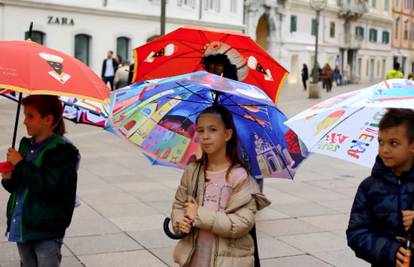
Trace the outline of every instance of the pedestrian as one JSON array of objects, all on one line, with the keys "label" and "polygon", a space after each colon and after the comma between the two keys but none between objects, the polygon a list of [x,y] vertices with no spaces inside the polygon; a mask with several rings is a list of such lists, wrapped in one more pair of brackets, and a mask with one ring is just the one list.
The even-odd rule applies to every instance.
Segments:
[{"label": "pedestrian", "polygon": [[411,72],[410,75],[409,73],[407,79],[413,81],[414,79],[413,75],[412,74]]},{"label": "pedestrian", "polygon": [[60,265],[61,257],[61,247],[66,228],[70,225],[74,208],[77,180],[78,151],[75,146],[64,140],[65,126],[62,118],[63,110],[62,105],[57,96],[33,95],[23,99],[22,104],[24,108],[25,123],[28,135],[32,138],[23,137],[20,142],[19,151],[9,147],[7,154],[7,159],[14,167],[12,172],[2,174],[2,186],[11,194],[7,206],[7,226],[8,240],[17,244],[22,267],[41,266],[55,267]]},{"label": "pedestrian", "polygon": [[309,79],[309,75],[308,68],[306,64],[303,64],[303,67],[301,73],[302,81],[305,92],[307,89],[307,80]]},{"label": "pedestrian", "polygon": [[121,56],[118,54],[117,54],[115,58],[116,64],[116,69],[117,69],[123,65],[123,61]]},{"label": "pedestrian", "polygon": [[114,81],[115,85],[115,88],[118,89],[124,87],[128,85],[128,81],[130,68],[130,65],[128,61],[124,61],[126,62],[116,70]]},{"label": "pedestrian", "polygon": [[[236,130],[231,113],[222,105],[214,105],[201,112],[196,121],[196,128],[199,134],[201,148],[203,152],[201,158],[187,167],[183,175],[175,196],[175,200],[173,204],[172,217],[173,226],[176,233],[184,233],[189,234],[177,243],[174,253],[174,261],[181,266],[193,266],[202,267],[206,266],[251,267],[255,265],[254,248],[254,241],[249,232],[255,224],[255,212],[267,206],[271,203],[260,193],[258,185],[250,175],[238,156],[237,147],[238,142]],[[191,195],[197,180],[198,189],[196,199],[188,199]]]},{"label": "pedestrian", "polygon": [[414,214],[414,166],[414,111],[409,109],[389,109],[382,118],[379,124],[378,140],[379,146],[378,155],[370,176],[359,185],[352,207],[348,228],[346,232],[348,244],[355,252],[356,256],[369,262],[374,266],[403,266],[404,261],[408,258],[409,252],[397,241],[396,237],[414,236],[412,225]]},{"label": "pedestrian", "polygon": [[400,64],[397,62],[395,62],[393,66],[393,69],[388,71],[385,78],[387,79],[385,80],[399,78],[404,78],[404,74],[399,70],[400,68]]},{"label": "pedestrian", "polygon": [[339,86],[342,84],[342,76],[338,67],[339,66],[336,66],[333,72],[333,79],[338,87]]},{"label": "pedestrian", "polygon": [[109,82],[111,90],[115,89],[114,88],[114,78],[116,70],[118,65],[117,61],[113,58],[113,51],[109,50],[107,53],[107,58],[103,60],[101,75],[101,77],[105,84],[107,84]]},{"label": "pedestrian", "polygon": [[323,83],[325,84],[327,92],[330,92],[332,89],[332,83],[333,73],[331,68],[329,64],[327,63],[326,63],[323,68],[322,71],[322,75]]}]

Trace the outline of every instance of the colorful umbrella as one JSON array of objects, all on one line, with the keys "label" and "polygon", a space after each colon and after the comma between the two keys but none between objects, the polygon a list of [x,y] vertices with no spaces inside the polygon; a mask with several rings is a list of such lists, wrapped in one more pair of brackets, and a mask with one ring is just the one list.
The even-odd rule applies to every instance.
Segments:
[{"label": "colorful umbrella", "polygon": [[[64,107],[63,117],[76,123],[92,125],[100,127],[104,127],[106,123],[108,116],[108,104],[105,104],[98,102],[70,97],[61,96],[59,97]],[[0,89],[0,95],[15,101],[18,101],[18,97],[15,92],[10,90],[4,89]],[[27,95],[24,94],[23,97]]]},{"label": "colorful umbrella", "polygon": [[409,80],[401,79],[394,79],[382,82],[368,88],[347,93],[330,98],[302,112],[285,122],[301,139],[310,151],[342,159],[369,167],[373,166],[378,150],[378,144],[377,139],[379,122],[386,111],[386,108],[408,108],[412,109],[414,106],[414,82]]},{"label": "colorful umbrella", "polygon": [[298,140],[297,136],[282,123],[287,119],[274,105],[271,99],[261,90],[254,86],[222,77],[202,71],[164,79],[154,80],[131,86],[130,90],[118,90],[111,93],[110,112],[107,128],[138,146],[144,151],[154,164],[161,164],[183,168],[200,156],[201,152],[197,133],[195,129],[195,119],[202,110],[216,103],[226,106],[233,114],[240,141],[239,152],[243,160],[250,166],[252,174],[257,178],[270,177],[276,177],[293,178],[296,168],[306,156],[306,152]]},{"label": "colorful umbrella", "polygon": [[104,103],[108,101],[109,95],[109,89],[95,73],[87,66],[77,59],[56,50],[51,49],[31,41],[0,41],[0,88],[12,90],[18,92],[30,94],[43,94],[74,97],[91,100]]},{"label": "colorful umbrella", "polygon": [[222,54],[226,55],[232,64],[236,66],[238,80],[254,85],[264,90],[273,101],[277,101],[279,91],[288,72],[273,58],[248,36],[240,33],[219,31],[211,29],[203,28],[182,27],[170,33],[135,49],[134,50],[135,59],[134,82],[167,77],[193,72],[199,70],[204,70],[202,62],[203,57],[211,55]]}]

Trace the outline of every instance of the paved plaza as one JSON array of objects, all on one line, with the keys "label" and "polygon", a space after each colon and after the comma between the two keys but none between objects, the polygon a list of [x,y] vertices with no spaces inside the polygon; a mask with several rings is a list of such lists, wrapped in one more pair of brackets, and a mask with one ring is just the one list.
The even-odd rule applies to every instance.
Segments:
[{"label": "paved plaza", "polygon": [[[91,266],[89,267],[173,266],[172,253],[175,241],[168,239],[163,232],[162,223],[165,216],[169,215],[174,194],[181,176],[181,170],[150,165],[149,161],[134,146],[102,129],[84,125],[77,125],[68,122],[68,136],[80,150],[82,157],[79,173],[78,192],[82,204],[75,210],[73,220],[64,240],[62,266],[66,267]],[[294,180],[266,179],[264,185],[264,192],[272,202],[271,206],[258,213],[257,220],[259,251],[263,267],[283,266],[312,267],[339,266],[356,267],[369,265],[355,257],[353,252],[347,247],[345,232],[348,222],[350,210],[357,186],[371,171],[364,167],[320,155],[311,155],[301,166]],[[279,108],[289,117],[329,96],[368,86],[365,84],[334,87],[332,93],[323,92],[320,99],[308,99],[301,86],[285,86],[281,92]],[[15,110],[15,103],[0,97],[0,161],[4,161],[7,148],[11,142]],[[0,235],[0,267],[19,267],[17,248],[14,243],[9,243],[4,235]],[[0,232],[4,234],[6,226],[5,210],[8,193],[0,188]],[[21,121],[19,132],[21,137],[25,132]]]}]

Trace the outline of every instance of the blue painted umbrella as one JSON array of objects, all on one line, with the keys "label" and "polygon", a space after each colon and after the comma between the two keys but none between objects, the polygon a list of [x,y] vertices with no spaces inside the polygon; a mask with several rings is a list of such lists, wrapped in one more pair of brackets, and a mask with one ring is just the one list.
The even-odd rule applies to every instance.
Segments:
[{"label": "blue painted umbrella", "polygon": [[232,112],[240,142],[239,147],[240,158],[250,167],[251,174],[257,178],[274,177],[293,178],[296,169],[306,156],[307,152],[295,134],[285,126],[286,116],[279,110],[275,106],[271,99],[261,90],[254,86],[201,71],[169,78],[152,80],[134,85],[127,89],[118,90],[111,93],[109,117],[107,123],[106,128],[140,147],[153,163],[183,168],[201,155],[198,137],[195,127],[195,120],[202,110],[216,103],[223,105]]}]

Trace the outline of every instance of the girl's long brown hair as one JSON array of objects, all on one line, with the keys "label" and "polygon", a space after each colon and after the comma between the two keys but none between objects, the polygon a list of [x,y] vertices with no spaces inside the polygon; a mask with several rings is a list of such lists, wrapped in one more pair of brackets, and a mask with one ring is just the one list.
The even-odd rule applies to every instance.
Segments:
[{"label": "girl's long brown hair", "polygon": [[[219,115],[221,119],[224,124],[226,129],[232,129],[233,133],[229,141],[227,141],[226,148],[226,156],[231,160],[231,165],[228,169],[225,176],[226,180],[227,180],[230,173],[233,168],[237,166],[243,167],[247,173],[248,169],[247,166],[243,163],[239,156],[238,151],[238,144],[239,142],[236,128],[234,123],[232,114],[227,108],[222,105],[214,105],[209,107],[203,110],[198,116],[196,120],[196,125],[200,117],[205,114],[214,114]],[[204,169],[204,174],[206,174],[207,167],[208,163],[208,158],[204,150],[202,153],[202,157],[195,162],[197,162],[203,165]]]},{"label": "girl's long brown hair", "polygon": [[48,115],[53,115],[53,122],[52,129],[54,133],[63,136],[66,132],[65,125],[63,119],[63,107],[61,102],[57,96],[47,95],[29,95],[22,100],[22,106],[30,106],[36,109],[39,113],[42,118]]}]

